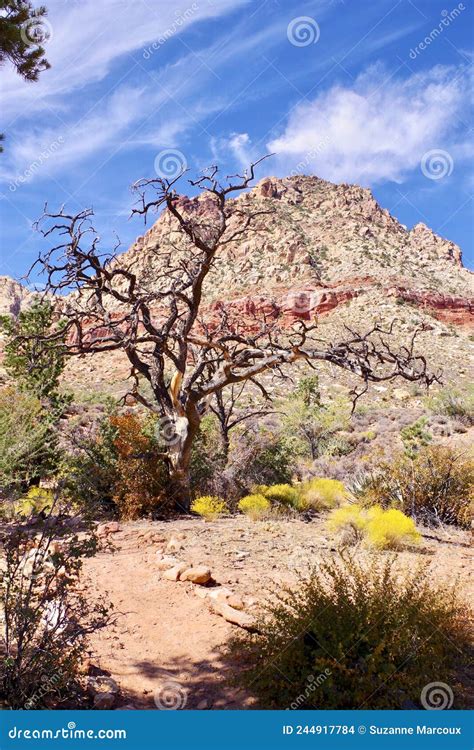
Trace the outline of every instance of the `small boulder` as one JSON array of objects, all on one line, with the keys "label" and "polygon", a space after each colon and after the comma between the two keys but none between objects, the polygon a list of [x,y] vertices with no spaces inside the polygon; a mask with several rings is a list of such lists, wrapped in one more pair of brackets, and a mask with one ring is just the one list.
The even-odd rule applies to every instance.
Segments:
[{"label": "small boulder", "polygon": [[179,563],[179,564],[163,572],[162,577],[167,580],[173,581],[177,581],[180,579],[180,575],[185,571],[187,567],[186,563]]},{"label": "small boulder", "polygon": [[169,553],[178,552],[184,549],[184,545],[183,545],[181,540],[175,537],[172,537],[169,541],[167,545],[166,544],[165,552]]},{"label": "small boulder", "polygon": [[227,598],[227,604],[231,607],[237,610],[244,610],[245,608],[244,603],[241,598],[237,595],[233,594]]},{"label": "small boulder", "polygon": [[170,556],[165,556],[157,562],[157,566],[158,570],[167,570],[175,566],[181,562],[177,558]]},{"label": "small boulder", "polygon": [[208,596],[210,599],[215,600],[227,601],[230,596],[234,595],[232,591],[226,587],[221,586],[217,587],[205,591],[204,596]]},{"label": "small boulder", "polygon": [[203,585],[209,582],[212,577],[210,569],[204,566],[197,566],[185,569],[181,574],[180,579],[184,581],[189,581],[193,583]]},{"label": "small boulder", "polygon": [[237,610],[230,606],[225,602],[214,600],[211,605],[211,610],[215,613],[223,617],[227,621],[251,632],[257,632],[254,618],[252,616],[245,612]]},{"label": "small boulder", "polygon": [[94,709],[99,710],[108,710],[112,708],[115,702],[115,694],[111,692],[103,692],[95,694],[93,701],[93,705]]},{"label": "small boulder", "polygon": [[115,533],[121,531],[121,528],[119,523],[115,521],[104,523],[98,525],[97,530],[97,534],[100,536],[106,536],[111,533]]},{"label": "small boulder", "polygon": [[208,700],[207,699],[203,699],[197,704],[196,709],[199,710],[205,710],[210,708],[210,704]]}]

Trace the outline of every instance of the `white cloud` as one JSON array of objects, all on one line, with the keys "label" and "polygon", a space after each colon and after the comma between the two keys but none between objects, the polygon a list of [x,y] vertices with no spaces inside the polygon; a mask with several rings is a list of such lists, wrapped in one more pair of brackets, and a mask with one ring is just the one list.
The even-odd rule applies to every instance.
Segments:
[{"label": "white cloud", "polygon": [[356,80],[353,88],[336,85],[318,96],[312,102],[299,104],[290,114],[283,133],[268,144],[268,150],[277,153],[277,171],[288,174],[294,170],[316,174],[324,179],[371,184],[389,180],[401,183],[408,172],[418,167],[423,154],[433,148],[441,148],[461,154],[463,149],[456,139],[456,130],[468,102],[469,81],[465,70],[439,66],[404,79],[391,78],[383,68],[376,66],[370,68]]},{"label": "white cloud", "polygon": [[195,23],[223,15],[236,8],[246,4],[250,0],[221,0],[217,3],[186,0],[176,0],[172,3],[165,0],[86,0],[65,2],[61,0],[49,0],[47,21],[52,30],[51,38],[45,45],[47,58],[51,64],[51,69],[42,73],[38,82],[33,84],[21,81],[13,68],[6,66],[2,71],[2,108],[4,120],[29,112],[42,111],[49,107],[55,108],[61,96],[60,110],[67,106],[64,96],[91,83],[103,80],[120,58],[137,51],[140,56],[152,43],[158,43],[158,48],[152,52],[158,56],[164,39],[177,35]]}]

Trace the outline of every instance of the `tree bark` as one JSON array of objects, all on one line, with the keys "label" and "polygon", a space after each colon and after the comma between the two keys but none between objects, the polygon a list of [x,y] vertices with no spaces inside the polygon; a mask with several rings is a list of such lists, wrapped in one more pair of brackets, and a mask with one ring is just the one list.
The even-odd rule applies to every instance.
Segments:
[{"label": "tree bark", "polygon": [[201,416],[196,406],[191,403],[184,409],[179,409],[167,418],[173,426],[173,430],[169,431],[169,423],[166,427],[168,447],[168,465],[170,481],[170,496],[177,511],[189,513],[191,505],[191,486],[190,467],[192,452],[192,447],[200,426]]}]

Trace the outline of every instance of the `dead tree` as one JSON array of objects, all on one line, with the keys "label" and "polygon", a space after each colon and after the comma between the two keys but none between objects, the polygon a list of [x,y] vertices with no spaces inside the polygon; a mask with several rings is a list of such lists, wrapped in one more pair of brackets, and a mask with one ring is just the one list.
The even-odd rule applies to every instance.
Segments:
[{"label": "dead tree", "polygon": [[272,398],[264,389],[265,402],[258,404],[255,399],[252,405],[242,403],[242,398],[249,383],[248,379],[242,383],[230,385],[228,388],[217,391],[209,405],[209,409],[218,420],[224,465],[228,462],[230,447],[230,434],[232,430],[246,422],[267,416],[276,412],[271,407]]},{"label": "dead tree", "polygon": [[[284,329],[278,316],[253,320],[247,327],[245,321],[233,319],[225,305],[209,319],[205,283],[210,273],[219,273],[218,261],[224,251],[256,230],[269,212],[251,211],[251,202],[229,201],[232,196],[250,186],[257,161],[242,175],[235,175],[221,182],[215,166],[191,184],[200,192],[192,201],[176,193],[175,186],[179,178],[142,180],[134,185],[139,201],[132,213],[146,216],[161,210],[170,223],[169,245],[154,250],[160,265],[151,288],[116,251],[103,256],[99,251],[99,239],[92,225],[92,209],[69,215],[62,208],[57,214],[46,211],[39,226],[44,237],[58,237],[58,242],[36,260],[46,278],[46,293],[61,294],[73,292],[59,302],[67,334],[66,353],[71,356],[119,350],[130,360],[133,397],[159,417],[165,460],[169,471],[170,495],[185,512],[190,506],[189,469],[192,445],[210,399],[232,386],[248,382],[262,388],[260,377],[266,372],[284,369],[301,359],[314,367],[317,362],[328,362],[356,374],[365,390],[369,383],[400,378],[429,385],[434,379],[428,372],[425,357],[414,354],[416,331],[409,344],[395,352],[388,342],[392,329],[384,330],[376,324],[366,334],[348,330],[343,341],[327,342],[317,338],[317,324],[297,320],[289,331]],[[140,384],[146,380],[153,396],[145,395]]]}]

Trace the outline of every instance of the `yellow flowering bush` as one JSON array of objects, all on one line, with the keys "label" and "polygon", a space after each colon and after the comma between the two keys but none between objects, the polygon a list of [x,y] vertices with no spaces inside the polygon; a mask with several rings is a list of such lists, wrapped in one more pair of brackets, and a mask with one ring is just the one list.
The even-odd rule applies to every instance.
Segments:
[{"label": "yellow flowering bush", "polygon": [[241,499],[238,504],[238,507],[241,512],[248,516],[253,520],[258,520],[267,514],[271,506],[270,502],[263,494],[251,494]]},{"label": "yellow flowering bush", "polygon": [[369,544],[378,548],[396,548],[406,543],[418,543],[421,537],[412,518],[408,517],[401,511],[397,509],[393,509],[384,510],[379,506],[375,506],[367,511],[367,522],[365,527],[366,537]]},{"label": "yellow flowering bush", "polygon": [[206,520],[214,520],[220,516],[228,510],[225,501],[216,496],[202,496],[195,499],[191,506],[191,510],[201,516]]},{"label": "yellow flowering bush", "polygon": [[317,510],[328,508],[334,508],[347,498],[348,493],[343,483],[337,480],[326,478],[314,478],[303,483],[300,489],[302,507],[305,509],[311,508]]},{"label": "yellow flowering bush", "polygon": [[418,543],[421,537],[413,520],[398,509],[385,510],[378,505],[367,509],[357,504],[348,504],[332,511],[328,520],[328,528],[333,531],[342,532],[354,542],[364,540],[368,545],[379,549],[398,548],[410,543]]},{"label": "yellow flowering bush", "polygon": [[265,489],[263,493],[266,498],[272,502],[278,504],[295,508],[299,508],[300,494],[298,489],[288,484],[276,484]]},{"label": "yellow flowering bush", "polygon": [[51,509],[54,501],[54,497],[53,493],[50,489],[42,487],[34,486],[29,489],[26,495],[19,500],[16,506],[16,511],[23,516],[28,516],[32,514],[37,514],[44,510],[45,512],[49,512]]}]

